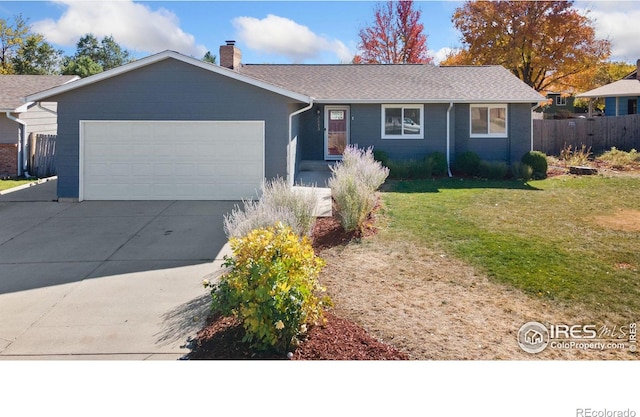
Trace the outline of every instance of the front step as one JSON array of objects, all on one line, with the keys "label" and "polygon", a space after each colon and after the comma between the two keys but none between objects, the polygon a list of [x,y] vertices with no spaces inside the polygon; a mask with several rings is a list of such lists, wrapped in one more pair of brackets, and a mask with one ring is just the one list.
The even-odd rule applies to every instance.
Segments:
[{"label": "front step", "polygon": [[330,166],[334,166],[337,161],[332,161],[310,160],[303,160],[299,162],[298,171],[311,171],[326,172],[330,172]]}]

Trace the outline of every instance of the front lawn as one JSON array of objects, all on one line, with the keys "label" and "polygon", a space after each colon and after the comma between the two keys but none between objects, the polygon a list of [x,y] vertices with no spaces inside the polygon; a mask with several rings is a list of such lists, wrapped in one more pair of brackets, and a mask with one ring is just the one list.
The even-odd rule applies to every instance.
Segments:
[{"label": "front lawn", "polygon": [[33,180],[28,180],[23,179],[19,180],[0,180],[0,191],[2,191],[16,187],[33,182]]},{"label": "front lawn", "polygon": [[518,288],[531,295],[572,305],[582,305],[601,316],[609,312],[636,321],[640,303],[640,178],[575,177],[563,176],[539,181],[528,182],[447,179],[397,182],[384,195],[389,221],[388,235],[394,239],[407,239],[456,257],[478,268],[499,282]]}]

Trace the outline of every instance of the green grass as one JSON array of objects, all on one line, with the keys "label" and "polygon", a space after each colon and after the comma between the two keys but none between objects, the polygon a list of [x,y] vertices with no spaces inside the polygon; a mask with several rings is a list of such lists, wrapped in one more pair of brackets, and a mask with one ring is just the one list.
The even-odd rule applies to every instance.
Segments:
[{"label": "green grass", "polygon": [[640,210],[640,178],[558,177],[540,181],[522,182],[448,179],[398,182],[384,196],[390,221],[389,232],[392,237],[412,239],[451,254],[475,266],[495,279],[536,295],[568,303],[580,303],[601,312],[611,311],[636,320],[640,307],[640,231],[615,230],[598,225],[596,216],[610,216],[622,209]]},{"label": "green grass", "polygon": [[34,181],[32,180],[0,180],[0,191],[2,191],[32,182]]}]

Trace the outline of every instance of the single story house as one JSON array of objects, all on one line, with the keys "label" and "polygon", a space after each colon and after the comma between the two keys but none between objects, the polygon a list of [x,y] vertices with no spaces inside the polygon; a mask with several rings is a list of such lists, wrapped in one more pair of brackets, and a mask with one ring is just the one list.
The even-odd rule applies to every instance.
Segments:
[{"label": "single story house", "polygon": [[211,64],[171,51],[162,52],[70,84],[50,89],[27,97],[29,101],[56,101],[59,109],[57,155],[59,199],[82,200],[210,199],[229,200],[254,197],[264,178],[285,177],[293,184],[297,168],[302,160],[338,160],[347,144],[384,150],[392,158],[422,158],[431,152],[443,152],[451,162],[457,152],[474,151],[486,160],[517,161],[532,148],[532,109],[545,99],[501,66],[439,67],[431,65],[243,65],[239,48],[231,40],[220,48],[220,65]]},{"label": "single story house", "polygon": [[26,152],[29,135],[33,133],[44,134],[56,134],[57,126],[56,103],[46,102],[38,103],[31,101],[25,103],[22,99],[26,96],[43,90],[62,85],[80,78],[75,76],[23,75],[0,75],[0,176],[22,176],[26,167]]},{"label": "single story house", "polygon": [[601,98],[605,98],[605,116],[620,116],[625,115],[640,114],[640,108],[639,104],[640,98],[640,59],[637,59],[637,69],[620,80],[577,95],[578,98],[586,98],[590,99]]}]

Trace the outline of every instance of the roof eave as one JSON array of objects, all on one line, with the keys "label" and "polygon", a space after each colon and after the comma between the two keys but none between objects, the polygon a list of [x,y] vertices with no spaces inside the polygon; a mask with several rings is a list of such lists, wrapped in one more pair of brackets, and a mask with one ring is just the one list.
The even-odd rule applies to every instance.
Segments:
[{"label": "roof eave", "polygon": [[453,103],[457,104],[472,103],[484,103],[488,104],[511,103],[535,103],[547,100],[542,96],[539,98],[535,99],[531,98],[523,99],[482,99],[478,100],[472,99],[462,99],[458,98],[446,99],[434,99],[430,98],[418,99],[326,99],[315,99],[314,102],[320,104],[387,104],[391,103],[398,104],[446,104]]},{"label": "roof eave", "polygon": [[293,99],[305,103],[311,103],[311,97],[281,88],[265,82],[249,77],[243,75],[235,71],[189,57],[173,51],[164,51],[121,66],[77,81],[69,82],[60,86],[39,92],[25,97],[25,101],[35,102],[42,101],[47,98],[90,85],[161,61],[167,59],[172,58],[195,66],[258,87]]}]

